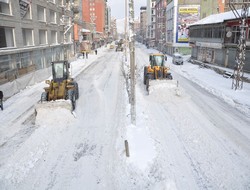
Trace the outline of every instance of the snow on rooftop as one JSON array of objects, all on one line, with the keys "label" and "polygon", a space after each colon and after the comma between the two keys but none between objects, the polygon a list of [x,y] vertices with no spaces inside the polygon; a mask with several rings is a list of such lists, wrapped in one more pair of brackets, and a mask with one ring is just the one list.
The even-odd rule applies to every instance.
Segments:
[{"label": "snow on rooftop", "polygon": [[[235,15],[234,15],[233,11],[229,11],[227,12],[216,14],[211,15],[204,18],[194,23],[190,24],[190,26],[197,25],[201,25],[217,23],[221,23],[227,20],[236,19]],[[240,16],[241,14],[241,9],[237,10],[237,12],[238,12]],[[248,15],[250,15],[250,10],[249,8]],[[236,15],[238,14],[235,11]]]}]

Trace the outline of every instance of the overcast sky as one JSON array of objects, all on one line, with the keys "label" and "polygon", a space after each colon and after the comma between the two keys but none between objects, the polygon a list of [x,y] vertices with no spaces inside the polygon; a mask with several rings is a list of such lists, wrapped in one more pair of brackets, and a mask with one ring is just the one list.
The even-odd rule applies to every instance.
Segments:
[{"label": "overcast sky", "polygon": [[[108,4],[111,8],[111,16],[117,18],[115,19],[120,19],[125,17],[125,0],[108,0]],[[147,0],[134,0],[134,5],[135,17],[139,17],[140,9],[141,6],[146,6],[147,4]],[[129,2],[129,0],[126,1]]]}]

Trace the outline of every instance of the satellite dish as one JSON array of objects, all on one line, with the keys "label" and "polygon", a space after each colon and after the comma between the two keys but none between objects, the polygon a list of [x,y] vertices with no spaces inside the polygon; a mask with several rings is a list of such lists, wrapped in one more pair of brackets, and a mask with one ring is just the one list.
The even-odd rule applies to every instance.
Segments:
[{"label": "satellite dish", "polygon": [[226,34],[226,37],[229,38],[232,36],[232,32],[230,31],[229,30]]}]

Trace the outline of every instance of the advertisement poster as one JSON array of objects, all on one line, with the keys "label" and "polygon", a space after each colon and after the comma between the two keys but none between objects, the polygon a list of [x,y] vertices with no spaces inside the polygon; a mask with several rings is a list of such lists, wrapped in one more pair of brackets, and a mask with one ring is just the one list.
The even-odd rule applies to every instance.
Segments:
[{"label": "advertisement poster", "polygon": [[24,17],[29,9],[30,3],[31,5],[31,0],[19,0],[20,9],[21,17],[21,18],[25,18]]},{"label": "advertisement poster", "polygon": [[189,31],[188,26],[193,23],[197,22],[200,18],[200,5],[183,5],[178,7],[177,22],[177,32],[176,39],[177,43],[188,43],[189,39]]}]

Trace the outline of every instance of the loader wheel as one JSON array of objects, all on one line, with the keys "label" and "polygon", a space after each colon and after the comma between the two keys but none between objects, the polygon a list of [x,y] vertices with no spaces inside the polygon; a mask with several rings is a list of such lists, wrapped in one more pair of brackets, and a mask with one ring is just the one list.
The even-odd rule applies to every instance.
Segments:
[{"label": "loader wheel", "polygon": [[47,92],[43,92],[41,95],[41,102],[47,101],[48,100],[48,96]]},{"label": "loader wheel", "polygon": [[149,78],[150,77],[146,76],[146,91],[149,91]]},{"label": "loader wheel", "polygon": [[168,79],[172,80],[173,78],[171,74],[169,74],[167,75],[167,79]]},{"label": "loader wheel", "polygon": [[144,67],[144,74],[143,81],[145,86],[146,84],[146,80],[147,76],[146,78],[147,72],[147,67]]},{"label": "loader wheel", "polygon": [[72,112],[75,108],[76,104],[76,100],[74,90],[69,90],[68,93],[68,98],[71,102],[72,106]]},{"label": "loader wheel", "polygon": [[76,82],[74,83],[75,87],[75,99],[77,100],[79,97],[79,92],[78,83]]}]

